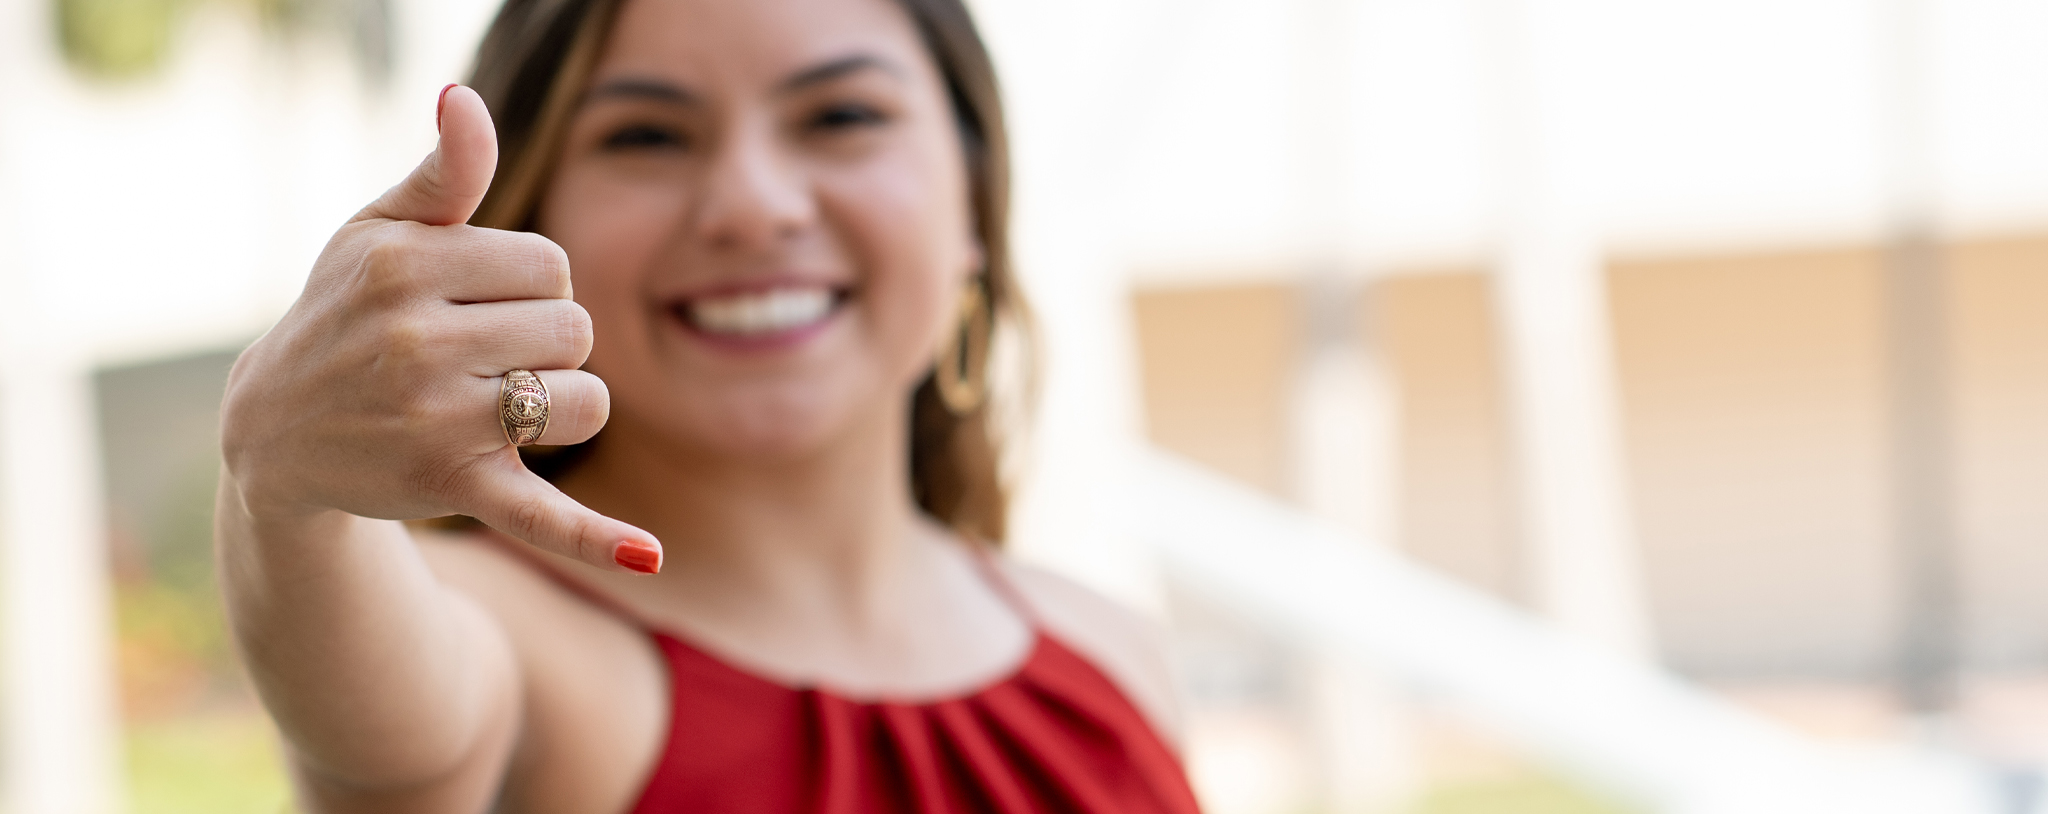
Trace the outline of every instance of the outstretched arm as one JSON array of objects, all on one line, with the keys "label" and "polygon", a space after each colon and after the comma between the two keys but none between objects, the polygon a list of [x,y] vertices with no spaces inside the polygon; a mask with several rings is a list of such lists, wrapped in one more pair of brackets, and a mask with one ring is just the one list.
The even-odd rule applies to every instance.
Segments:
[{"label": "outstretched arm", "polygon": [[587,510],[524,468],[498,422],[499,390],[508,369],[539,370],[553,400],[543,444],[577,443],[596,433],[609,411],[605,385],[579,368],[591,348],[589,317],[570,298],[568,262],[559,247],[537,235],[466,226],[489,185],[498,152],[490,117],[476,93],[456,86],[442,95],[440,146],[409,177],[342,227],[322,253],[304,292],[284,319],[241,357],[230,377],[223,413],[224,468],[217,508],[217,555],[231,624],[255,683],[284,736],[310,807],[338,811],[474,811],[490,804],[519,730],[520,680],[506,632],[474,602],[437,581],[399,520],[459,513],[475,517],[536,546],[612,570],[659,557],[659,545],[646,532]]}]

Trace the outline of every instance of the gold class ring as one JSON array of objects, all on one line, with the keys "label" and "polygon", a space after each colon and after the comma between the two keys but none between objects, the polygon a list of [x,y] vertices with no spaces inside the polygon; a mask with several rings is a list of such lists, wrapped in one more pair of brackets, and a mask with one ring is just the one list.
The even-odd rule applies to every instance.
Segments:
[{"label": "gold class ring", "polygon": [[515,446],[525,446],[535,444],[547,427],[549,415],[549,394],[545,385],[537,375],[528,370],[517,369],[507,372],[501,387],[500,404],[501,423],[508,442]]}]

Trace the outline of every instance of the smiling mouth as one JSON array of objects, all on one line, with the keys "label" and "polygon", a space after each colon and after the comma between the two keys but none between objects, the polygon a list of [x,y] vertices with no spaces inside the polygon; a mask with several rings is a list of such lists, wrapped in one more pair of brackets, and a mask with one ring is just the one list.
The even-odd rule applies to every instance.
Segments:
[{"label": "smiling mouth", "polygon": [[804,330],[827,321],[848,298],[851,292],[818,285],[781,286],[760,290],[693,298],[675,306],[674,311],[681,320],[696,330],[712,336],[736,338],[762,338]]}]

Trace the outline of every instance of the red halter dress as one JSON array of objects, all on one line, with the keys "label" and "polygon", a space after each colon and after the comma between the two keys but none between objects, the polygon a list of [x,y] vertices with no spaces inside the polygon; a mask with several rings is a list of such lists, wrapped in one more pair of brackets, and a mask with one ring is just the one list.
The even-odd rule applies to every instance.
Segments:
[{"label": "red halter dress", "polygon": [[1198,807],[1178,760],[1127,697],[1092,663],[1048,633],[1008,581],[984,558],[982,571],[996,591],[1032,626],[1029,656],[1013,673],[968,693],[937,699],[855,701],[816,687],[791,687],[739,669],[672,634],[635,620],[635,616],[549,567],[540,566],[571,590],[648,631],[669,664],[673,694],[669,738],[633,813],[717,812],[721,814],[941,814],[977,812],[1008,814],[1197,814]]}]

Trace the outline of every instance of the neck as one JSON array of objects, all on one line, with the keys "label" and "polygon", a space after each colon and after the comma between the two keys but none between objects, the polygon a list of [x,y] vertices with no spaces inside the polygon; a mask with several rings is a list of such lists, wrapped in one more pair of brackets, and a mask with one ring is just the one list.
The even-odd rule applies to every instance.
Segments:
[{"label": "neck", "polygon": [[596,511],[641,526],[664,543],[663,573],[655,578],[607,579],[657,616],[709,610],[722,616],[767,607],[800,608],[851,621],[874,616],[882,599],[913,570],[930,530],[920,519],[909,489],[907,424],[903,416],[885,414],[805,455],[780,458],[735,455],[652,441],[661,436],[619,415],[588,458],[560,481],[563,490]]}]

